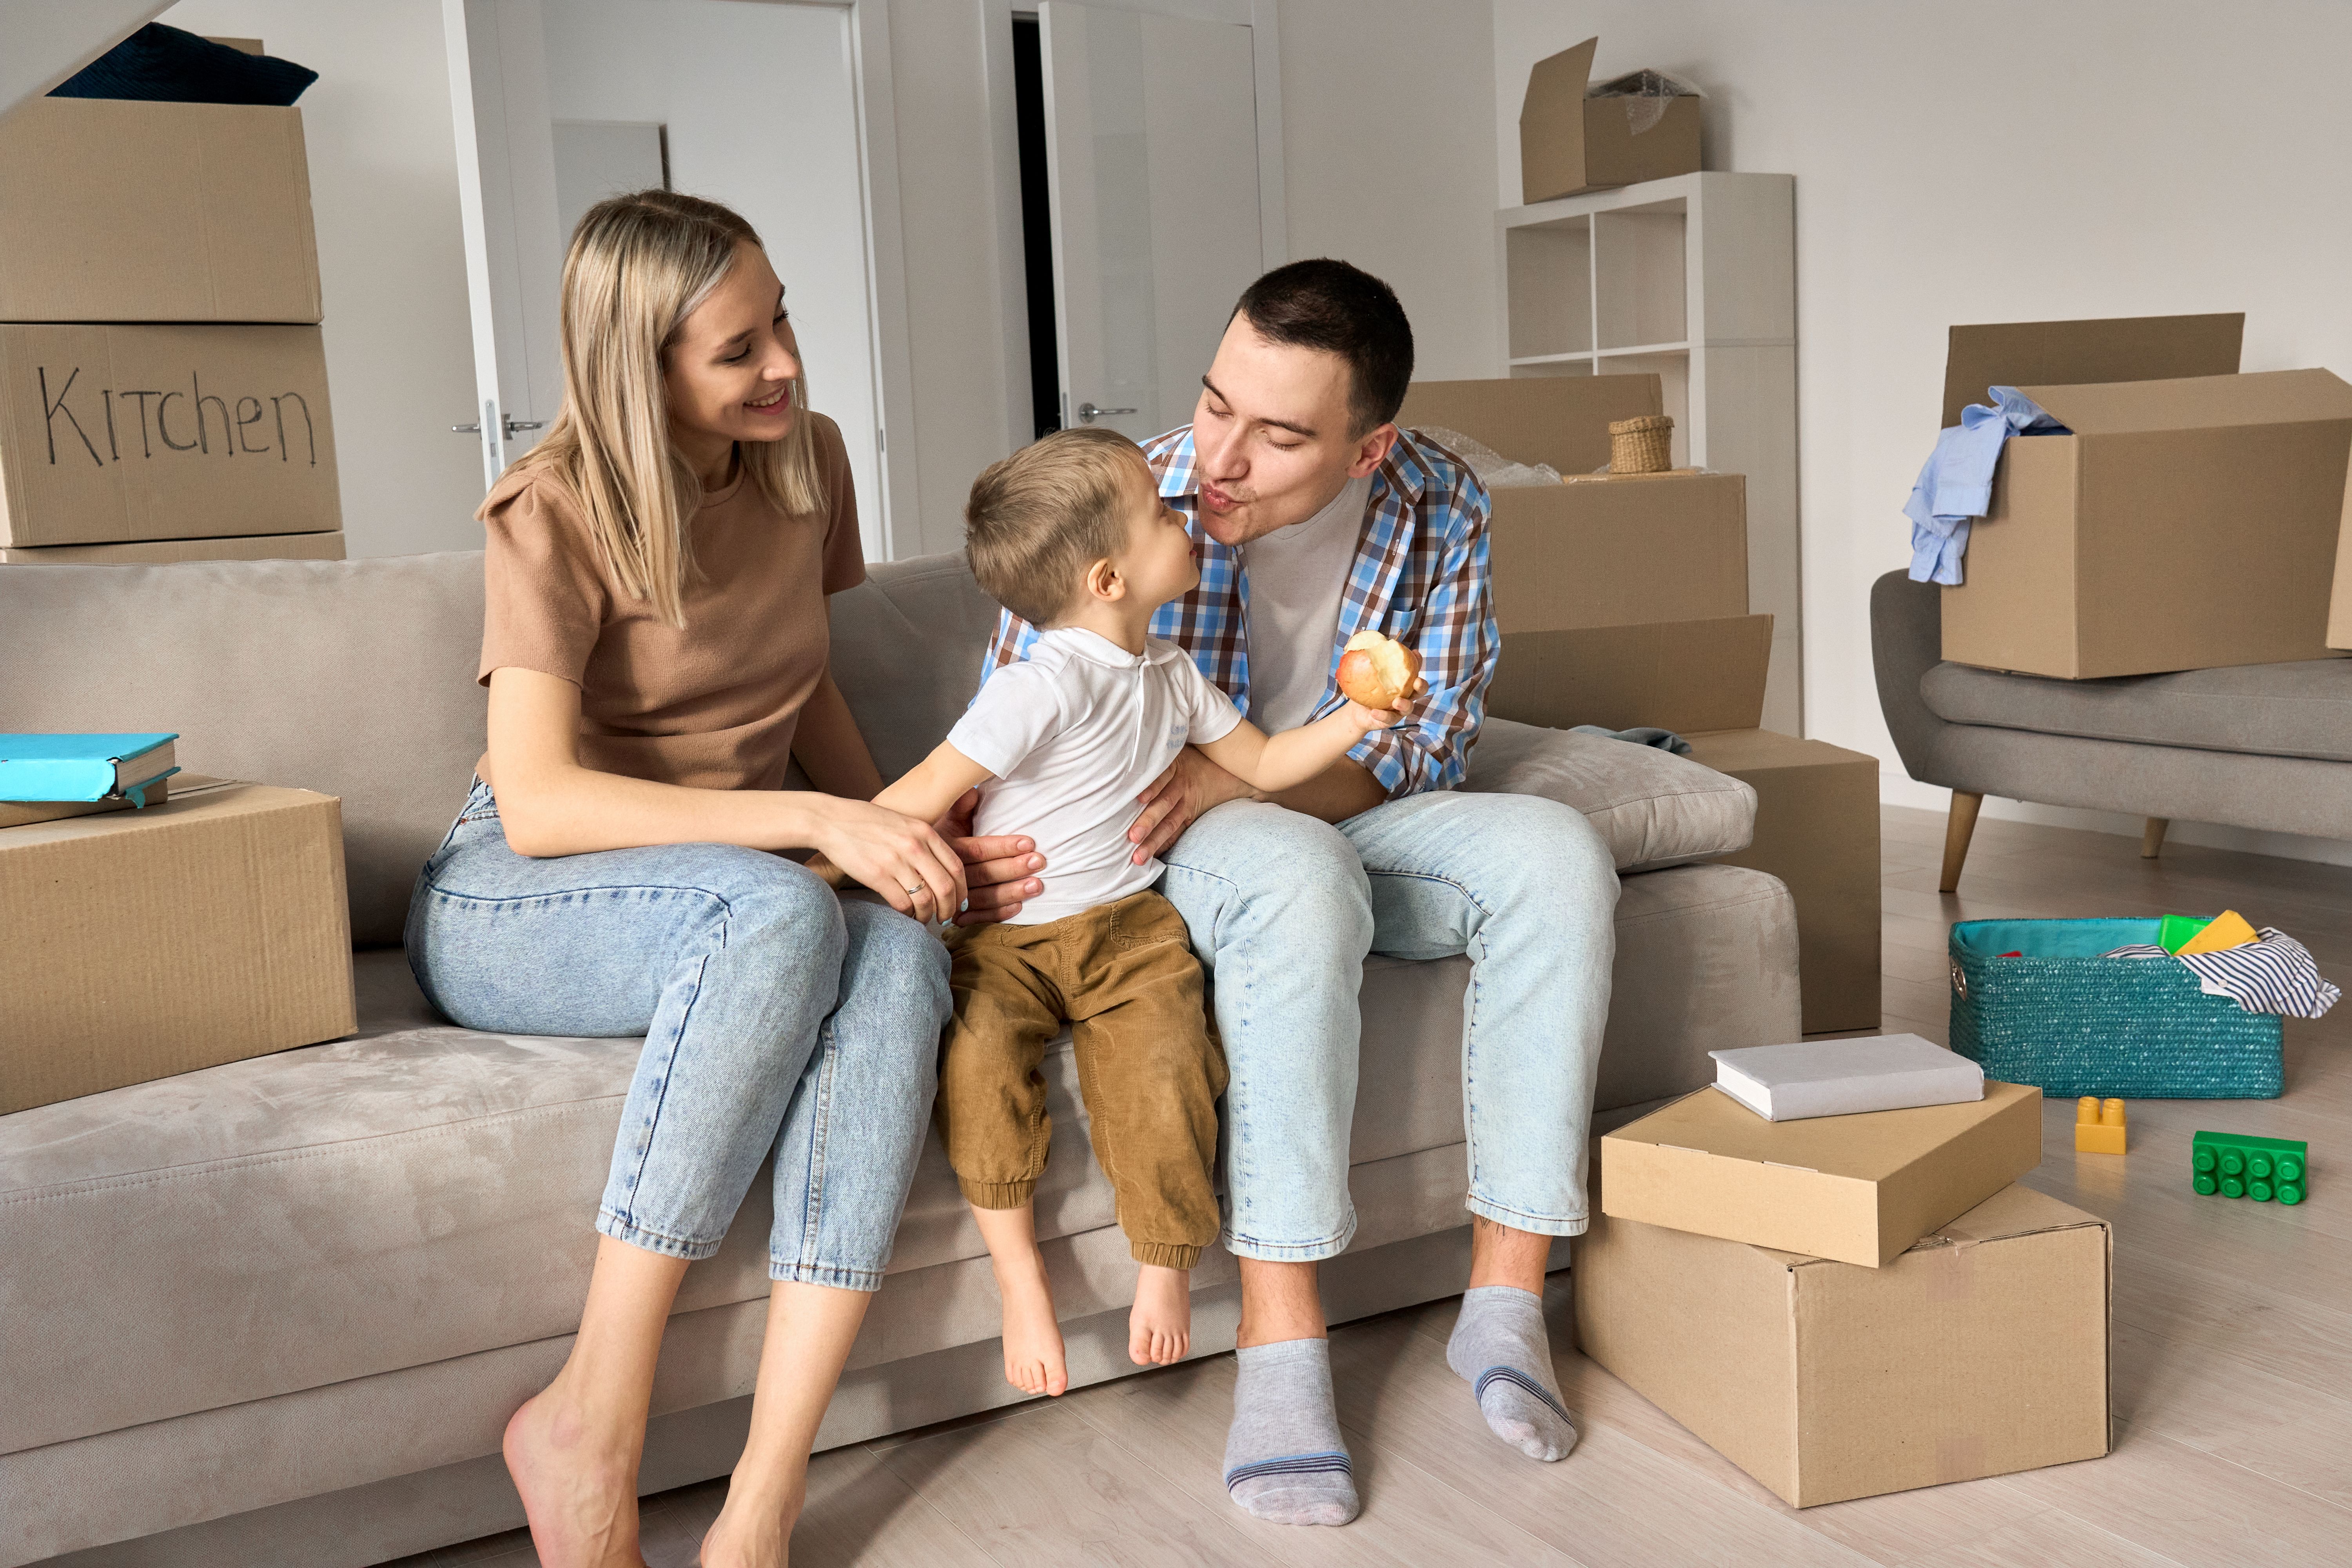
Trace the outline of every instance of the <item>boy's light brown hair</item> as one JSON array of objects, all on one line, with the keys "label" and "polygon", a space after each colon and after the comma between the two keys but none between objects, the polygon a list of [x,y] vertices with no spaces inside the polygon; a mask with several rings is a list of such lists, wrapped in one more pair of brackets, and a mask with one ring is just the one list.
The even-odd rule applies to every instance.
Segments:
[{"label": "boy's light brown hair", "polygon": [[1101,426],[1083,426],[1055,432],[985,468],[972,484],[965,511],[967,559],[979,584],[999,603],[1032,626],[1046,626],[1067,609],[1080,591],[1080,574],[1091,563],[1118,553],[1127,544],[1124,507],[1139,473],[1149,483],[1150,470],[1139,447],[1125,436]]}]

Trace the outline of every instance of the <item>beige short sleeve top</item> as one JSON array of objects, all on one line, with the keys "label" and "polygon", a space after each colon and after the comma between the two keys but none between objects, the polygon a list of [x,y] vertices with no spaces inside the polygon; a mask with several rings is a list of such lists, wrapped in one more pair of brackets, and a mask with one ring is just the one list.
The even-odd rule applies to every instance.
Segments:
[{"label": "beige short sleeve top", "polygon": [[827,504],[824,515],[784,517],[743,477],[707,498],[689,525],[694,570],[685,588],[685,628],[671,628],[614,584],[570,489],[548,472],[525,466],[505,475],[485,502],[487,602],[479,679],[503,666],[538,670],[575,683],[582,690],[581,763],[599,771],[693,787],[773,789],[782,787],[800,710],[826,670],[829,648],[826,597],[865,580],[852,478],[839,430],[829,418],[811,413]]}]

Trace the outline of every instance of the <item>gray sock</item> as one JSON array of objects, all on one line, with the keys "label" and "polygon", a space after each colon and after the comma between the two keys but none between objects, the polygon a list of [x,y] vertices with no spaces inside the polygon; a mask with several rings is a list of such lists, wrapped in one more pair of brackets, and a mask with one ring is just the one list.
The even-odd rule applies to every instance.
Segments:
[{"label": "gray sock", "polygon": [[1473,1386],[1483,1414],[1495,1434],[1532,1458],[1550,1462],[1565,1457],[1579,1438],[1560,1395],[1550,1356],[1540,1296],[1517,1288],[1496,1286],[1467,1289],[1446,1350],[1448,1365]]},{"label": "gray sock", "polygon": [[1234,1417],[1225,1451],[1225,1480],[1234,1501],[1256,1518],[1280,1523],[1341,1525],[1352,1521],[1359,1511],[1350,1463],[1339,1433],[1330,1375],[1328,1340],[1310,1338],[1238,1349]]}]

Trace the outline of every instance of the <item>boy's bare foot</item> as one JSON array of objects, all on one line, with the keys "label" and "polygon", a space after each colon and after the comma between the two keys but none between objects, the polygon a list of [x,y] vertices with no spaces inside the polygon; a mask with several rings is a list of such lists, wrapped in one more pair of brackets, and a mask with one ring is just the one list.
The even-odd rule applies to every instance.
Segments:
[{"label": "boy's bare foot", "polygon": [[1139,1365],[1168,1365],[1189,1353],[1190,1330],[1189,1271],[1142,1264],[1139,1268],[1136,1297],[1130,1316],[1130,1360]]},{"label": "boy's bare foot", "polygon": [[635,1455],[595,1452],[583,1424],[563,1411],[551,1388],[527,1401],[507,1424],[502,1445],[504,1459],[525,1507],[533,1545],[542,1568],[646,1568],[639,1543]]},{"label": "boy's bare foot", "polygon": [[1003,1351],[1006,1378],[1029,1394],[1058,1396],[1067,1389],[1066,1353],[1042,1258],[1033,1246],[1025,1256],[992,1258],[1003,1302]]}]

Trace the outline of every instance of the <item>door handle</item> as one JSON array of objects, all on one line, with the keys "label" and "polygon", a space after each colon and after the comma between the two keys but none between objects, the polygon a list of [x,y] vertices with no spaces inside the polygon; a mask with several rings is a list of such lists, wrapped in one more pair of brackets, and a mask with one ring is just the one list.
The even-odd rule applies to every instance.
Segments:
[{"label": "door handle", "polygon": [[1076,411],[1081,424],[1091,424],[1098,417],[1109,416],[1131,415],[1139,411],[1135,407],[1099,407],[1089,401],[1080,405]]},{"label": "door handle", "polygon": [[[507,437],[510,438],[518,431],[541,429],[544,427],[544,421],[520,421],[509,417],[502,421]],[[478,422],[451,426],[452,433],[480,435],[481,427]]]}]

